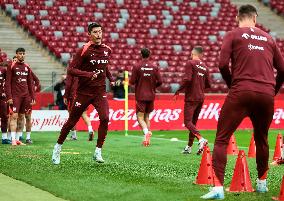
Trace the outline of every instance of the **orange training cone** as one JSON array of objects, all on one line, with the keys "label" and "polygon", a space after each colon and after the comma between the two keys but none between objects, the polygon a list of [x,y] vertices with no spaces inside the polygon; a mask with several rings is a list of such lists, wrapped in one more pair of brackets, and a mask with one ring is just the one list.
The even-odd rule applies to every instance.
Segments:
[{"label": "orange training cone", "polygon": [[274,200],[284,201],[284,175],[282,179],[282,184],[280,188],[280,192],[278,197],[272,197],[273,201]]},{"label": "orange training cone", "polygon": [[203,152],[202,158],[201,161],[200,166],[197,177],[196,178],[195,184],[206,185],[213,185],[214,183],[213,176],[212,159],[210,152],[210,150],[208,146],[206,146]]},{"label": "orange training cone", "polygon": [[275,161],[281,157],[281,150],[282,152],[281,148],[283,143],[282,139],[282,135],[280,134],[278,134],[276,142],[274,154],[273,159],[273,161]]},{"label": "orange training cone", "polygon": [[249,148],[248,155],[249,158],[255,158],[256,156],[256,148],[254,138],[254,134],[252,134],[252,135]]},{"label": "orange training cone", "polygon": [[254,190],[252,187],[250,177],[248,166],[247,164],[245,152],[242,150],[240,150],[238,156],[234,170],[234,172],[229,190],[231,192],[253,192]]},{"label": "orange training cone", "polygon": [[230,155],[238,155],[238,148],[236,142],[236,140],[234,134],[233,134],[230,139],[227,149],[227,154]]}]

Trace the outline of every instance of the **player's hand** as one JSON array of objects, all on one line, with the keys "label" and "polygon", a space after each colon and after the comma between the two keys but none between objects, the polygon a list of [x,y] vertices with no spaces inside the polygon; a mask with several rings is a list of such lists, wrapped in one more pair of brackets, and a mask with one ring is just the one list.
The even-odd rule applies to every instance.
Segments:
[{"label": "player's hand", "polygon": [[110,82],[111,87],[112,86],[115,86],[115,82]]},{"label": "player's hand", "polygon": [[32,106],[36,104],[36,101],[34,100],[32,100],[31,103]]},{"label": "player's hand", "polygon": [[174,101],[176,102],[178,98],[179,95],[175,94],[173,98]]},{"label": "player's hand", "polygon": [[8,99],[7,101],[8,105],[12,105],[13,103],[13,99]]},{"label": "player's hand", "polygon": [[63,101],[65,105],[68,105],[68,101],[67,98],[63,98]]},{"label": "player's hand", "polygon": [[95,73],[94,73],[91,78],[91,80],[93,80],[97,78],[97,74]]}]

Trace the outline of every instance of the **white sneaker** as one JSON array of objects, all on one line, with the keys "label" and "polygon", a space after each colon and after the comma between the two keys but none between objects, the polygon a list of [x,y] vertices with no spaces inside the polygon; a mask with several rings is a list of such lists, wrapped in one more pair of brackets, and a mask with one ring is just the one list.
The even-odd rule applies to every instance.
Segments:
[{"label": "white sneaker", "polygon": [[260,193],[264,193],[268,192],[267,183],[266,179],[263,180],[257,179],[256,192]]},{"label": "white sneaker", "polygon": [[52,157],[52,160],[53,164],[57,165],[60,164],[60,158],[61,146],[63,145],[57,144],[54,146]]},{"label": "white sneaker", "polygon": [[184,154],[190,154],[192,150],[192,148],[187,145],[182,151],[181,153]]},{"label": "white sneaker", "polygon": [[94,160],[98,163],[104,163],[104,161],[101,154],[101,149],[96,148],[95,152],[93,156],[93,160]]},{"label": "white sneaker", "polygon": [[223,187],[212,187],[214,188],[210,189],[210,192],[200,197],[202,199],[218,200],[220,200],[224,199],[224,192]]},{"label": "white sneaker", "polygon": [[202,154],[205,146],[209,143],[208,142],[206,139],[202,138],[199,140],[198,146],[199,144],[199,148],[197,154],[198,155]]}]

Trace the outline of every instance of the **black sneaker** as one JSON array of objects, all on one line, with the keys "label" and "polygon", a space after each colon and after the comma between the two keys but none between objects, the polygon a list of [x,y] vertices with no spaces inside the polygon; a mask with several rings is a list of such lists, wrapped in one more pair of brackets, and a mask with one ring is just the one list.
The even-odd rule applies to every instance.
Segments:
[{"label": "black sneaker", "polygon": [[2,144],[11,144],[11,141],[7,139],[2,139]]},{"label": "black sneaker", "polygon": [[32,144],[33,143],[31,139],[26,139],[26,144]]},{"label": "black sneaker", "polygon": [[94,132],[92,131],[93,132],[89,132],[89,136],[88,141],[93,141],[94,137]]},{"label": "black sneaker", "polygon": [[21,135],[19,138],[19,141],[23,142],[24,140],[24,139]]}]

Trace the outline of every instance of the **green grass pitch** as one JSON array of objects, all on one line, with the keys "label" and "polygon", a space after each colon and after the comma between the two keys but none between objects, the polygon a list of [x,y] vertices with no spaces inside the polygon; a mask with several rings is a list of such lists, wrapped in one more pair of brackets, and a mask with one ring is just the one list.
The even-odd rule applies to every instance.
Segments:
[{"label": "green grass pitch", "polygon": [[[193,185],[199,168],[201,157],[196,155],[197,143],[194,143],[193,154],[184,155],[180,152],[186,144],[187,136],[187,131],[153,131],[152,145],[146,148],[141,146],[142,136],[140,132],[129,132],[129,136],[125,137],[123,132],[109,132],[103,151],[103,157],[107,163],[99,165],[93,161],[92,157],[96,142],[87,142],[87,133],[79,132],[77,141],[66,141],[63,147],[61,157],[61,164],[56,166],[51,163],[51,155],[53,147],[57,139],[58,133],[52,132],[32,133],[34,144],[29,146],[14,147],[7,145],[0,145],[0,172],[6,175],[51,193],[60,198],[73,201],[87,201],[91,200],[106,201],[153,201],[157,200],[178,201],[200,200],[200,196],[208,192],[208,186]],[[268,180],[269,192],[265,194],[249,193],[225,193],[226,200],[271,200],[271,197],[279,194],[280,186],[284,170],[284,165],[275,167],[271,165]],[[244,130],[235,133],[236,138],[239,149],[243,149],[247,152],[251,136],[251,131]],[[225,187],[229,187],[233,173],[236,156],[229,156],[225,180]],[[269,134],[270,154],[270,163],[273,156],[276,137],[279,131],[271,130]],[[255,159],[247,159],[250,172],[253,187],[257,177]],[[215,137],[215,131],[202,131],[203,136],[209,140],[211,151]],[[17,189],[11,189],[10,193],[17,193]],[[171,138],[178,138],[180,141],[170,141]]]}]

